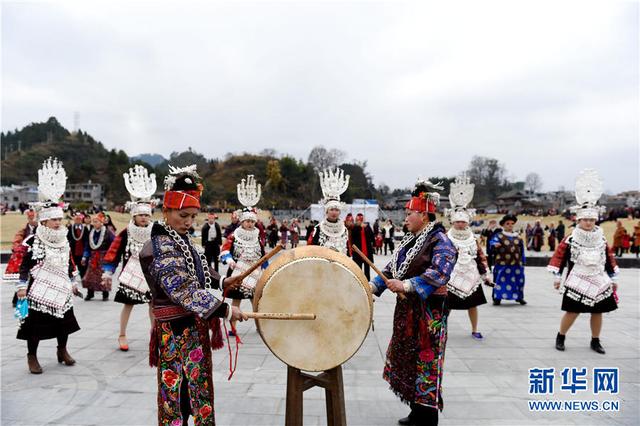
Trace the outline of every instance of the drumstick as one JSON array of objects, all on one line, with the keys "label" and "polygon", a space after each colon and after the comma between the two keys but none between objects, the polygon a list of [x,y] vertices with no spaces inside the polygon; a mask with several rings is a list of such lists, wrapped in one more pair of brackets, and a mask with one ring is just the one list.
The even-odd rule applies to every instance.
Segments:
[{"label": "drumstick", "polygon": [[288,320],[316,320],[316,314],[310,313],[276,313],[254,312],[244,312],[249,318],[260,319]]},{"label": "drumstick", "polygon": [[267,261],[281,250],[283,249],[283,245],[278,245],[272,250],[263,256],[255,263],[245,271],[238,275],[238,281],[240,282],[243,280],[264,263]]},{"label": "drumstick", "polygon": [[[381,278],[384,281],[385,285],[388,283],[388,279],[374,264],[370,259],[364,255],[358,247],[352,244],[352,249],[371,267]],[[406,298],[404,294],[400,293],[397,293],[398,298],[403,299],[403,300]]]}]

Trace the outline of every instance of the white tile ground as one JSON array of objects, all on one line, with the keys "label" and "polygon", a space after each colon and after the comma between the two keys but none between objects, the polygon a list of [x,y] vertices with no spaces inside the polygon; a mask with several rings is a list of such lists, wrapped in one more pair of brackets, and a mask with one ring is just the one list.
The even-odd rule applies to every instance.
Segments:
[{"label": "white tile ground", "polygon": [[[566,340],[567,352],[557,352],[553,347],[561,312],[559,308],[561,297],[553,291],[549,277],[543,268],[527,268],[526,307],[507,303],[498,307],[488,304],[480,307],[480,329],[486,339],[481,342],[471,339],[466,312],[454,312],[450,318],[444,381],[445,410],[441,415],[441,425],[542,425],[588,424],[636,425],[640,417],[639,296],[640,270],[625,269],[620,276],[620,309],[605,316],[602,342],[608,353],[603,357],[588,348],[590,335],[587,316],[579,318]],[[110,301],[76,301],[75,311],[82,330],[69,337],[69,351],[78,360],[74,367],[61,366],[55,360],[55,340],[42,341],[38,355],[45,373],[39,376],[28,374],[25,343],[15,339],[15,326],[10,305],[12,285],[1,285],[2,351],[1,424],[6,425],[151,425],[156,423],[155,370],[148,367],[148,319],[145,307],[134,308],[129,329],[130,352],[119,352],[116,343],[120,305]],[[218,425],[284,425],[286,368],[262,343],[253,323],[240,325],[243,341],[238,369],[232,381],[226,381],[229,359],[226,349],[214,353],[217,421]],[[407,408],[394,397],[381,377],[383,357],[390,336],[394,297],[388,293],[375,303],[375,332],[371,332],[360,351],[344,367],[344,377],[348,425],[395,425],[398,418],[407,414]],[[621,401],[621,411],[616,413],[533,413],[528,410],[528,367],[620,367],[620,394],[613,398]],[[326,425],[324,394],[317,388],[305,393],[305,425]],[[570,393],[557,392],[556,399],[570,399]],[[386,258],[378,257],[376,263],[383,264]],[[577,399],[595,399],[588,394]],[[340,333],[340,325],[336,323],[335,332]]]}]

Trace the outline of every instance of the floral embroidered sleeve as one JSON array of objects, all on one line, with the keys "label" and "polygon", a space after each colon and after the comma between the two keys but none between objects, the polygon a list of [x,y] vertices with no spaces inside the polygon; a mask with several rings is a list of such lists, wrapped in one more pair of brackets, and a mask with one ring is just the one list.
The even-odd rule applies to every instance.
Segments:
[{"label": "floral embroidered sleeve", "polygon": [[554,274],[554,276],[558,279],[561,277],[564,269],[567,265],[569,257],[570,251],[568,240],[569,237],[567,235],[560,243],[557,247],[547,267],[548,271]]},{"label": "floral embroidered sleeve", "polygon": [[[378,275],[374,279],[370,281],[372,288],[373,294],[380,297],[387,288],[382,277]],[[391,262],[389,262],[381,272],[384,276],[388,278],[392,278],[391,269]]]},{"label": "floral embroidered sleeve", "polygon": [[619,268],[612,249],[607,243],[605,246],[606,254],[605,269],[607,273],[614,282],[617,279]]},{"label": "floral embroidered sleeve", "polygon": [[477,251],[476,262],[479,273],[484,277],[487,273],[489,268],[488,269],[488,264],[486,255],[485,255],[481,246],[478,240],[476,240],[477,246]]},{"label": "floral embroidered sleeve", "polygon": [[410,281],[413,290],[425,301],[429,295],[438,288],[447,284],[456,262],[457,258],[457,251],[449,239],[443,234],[439,234],[434,237],[435,241],[435,245],[432,252],[431,262],[426,269],[421,275],[411,278]]},{"label": "floral embroidered sleeve", "polygon": [[158,236],[154,249],[155,255],[149,269],[150,273],[168,296],[173,301],[187,310],[195,313],[206,319],[210,318],[223,303],[207,290],[201,287],[199,282],[188,274],[185,259],[173,242],[168,236]]},{"label": "floral embroidered sleeve", "polygon": [[29,280],[30,271],[34,267],[36,263],[33,259],[33,253],[31,248],[33,243],[33,234],[25,239],[22,243],[27,249],[19,268],[19,279],[15,286],[16,291],[23,289],[27,289]]},{"label": "floral embroidered sleeve", "polygon": [[127,242],[127,230],[125,229],[114,239],[109,248],[104,258],[104,263],[103,267],[105,272],[110,275],[113,274],[117,267],[123,257],[126,248]]},{"label": "floral embroidered sleeve", "polygon": [[232,254],[234,237],[232,233],[226,240],[221,249],[220,259],[225,266],[230,260],[233,260]]}]

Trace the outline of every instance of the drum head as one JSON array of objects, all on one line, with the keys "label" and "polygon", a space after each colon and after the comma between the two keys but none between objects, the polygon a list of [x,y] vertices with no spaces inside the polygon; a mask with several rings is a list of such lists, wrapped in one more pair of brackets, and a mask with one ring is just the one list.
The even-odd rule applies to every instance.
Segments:
[{"label": "drum head", "polygon": [[263,340],[276,357],[288,365],[306,371],[325,371],[343,364],[357,352],[369,332],[372,316],[372,298],[368,282],[361,270],[350,258],[325,247],[305,246],[283,252],[264,272],[257,285],[254,300],[254,312],[316,313],[316,320],[256,320],[258,330]]}]

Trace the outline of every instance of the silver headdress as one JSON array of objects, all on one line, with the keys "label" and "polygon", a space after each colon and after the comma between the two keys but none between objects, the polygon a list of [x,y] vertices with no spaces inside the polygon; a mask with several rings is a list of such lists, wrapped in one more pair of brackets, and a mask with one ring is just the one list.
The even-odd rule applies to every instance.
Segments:
[{"label": "silver headdress", "polygon": [[340,201],[340,197],[348,188],[350,176],[349,175],[345,175],[343,170],[336,167],[336,170],[327,169],[319,173],[321,187],[323,195],[323,202],[325,206],[325,212],[332,208],[342,209],[344,204]]},{"label": "silver headdress", "polygon": [[41,169],[38,170],[38,202],[32,204],[38,215],[38,220],[41,221],[52,219],[60,219],[64,217],[63,209],[60,201],[65,192],[67,176],[61,162],[56,158],[49,157],[43,164]]},{"label": "silver headdress", "polygon": [[451,223],[458,221],[461,221],[469,223],[472,217],[475,216],[475,209],[469,209],[468,206],[473,198],[475,185],[470,182],[470,178],[464,173],[459,176],[457,176],[454,182],[450,186],[449,200],[451,205],[451,209],[445,209],[445,214]]},{"label": "silver headdress", "polygon": [[600,214],[604,213],[605,207],[596,205],[603,192],[603,183],[597,171],[593,169],[584,169],[576,179],[576,184],[575,193],[577,205],[572,207],[571,211],[576,213],[576,219],[599,219]]},{"label": "silver headdress", "polygon": [[197,166],[196,164],[188,166],[182,168],[169,165],[169,174],[165,177],[164,182],[164,187],[165,191],[171,190],[175,184],[178,178],[185,177],[185,183],[189,184],[193,184],[201,180],[201,178],[197,171]]},{"label": "silver headdress", "polygon": [[[437,206],[440,201],[440,195],[437,191],[441,191],[444,190],[444,185],[443,187],[442,182],[434,183],[425,178],[419,177],[414,187],[412,194],[412,196],[417,197],[421,197],[432,203]],[[437,190],[431,192],[428,190]]]},{"label": "silver headdress", "polygon": [[240,183],[237,186],[237,193],[238,201],[245,207],[242,212],[240,217],[240,221],[248,220],[257,221],[257,216],[255,208],[261,197],[261,185],[256,183],[254,175],[248,175],[246,179],[242,179]]},{"label": "silver headdress", "polygon": [[131,201],[126,204],[126,208],[130,210],[132,216],[143,214],[151,215],[155,200],[150,199],[156,191],[157,185],[155,174],[149,174],[146,168],[140,165],[136,165],[129,169],[128,173],[123,174],[125,185],[131,197]]}]

